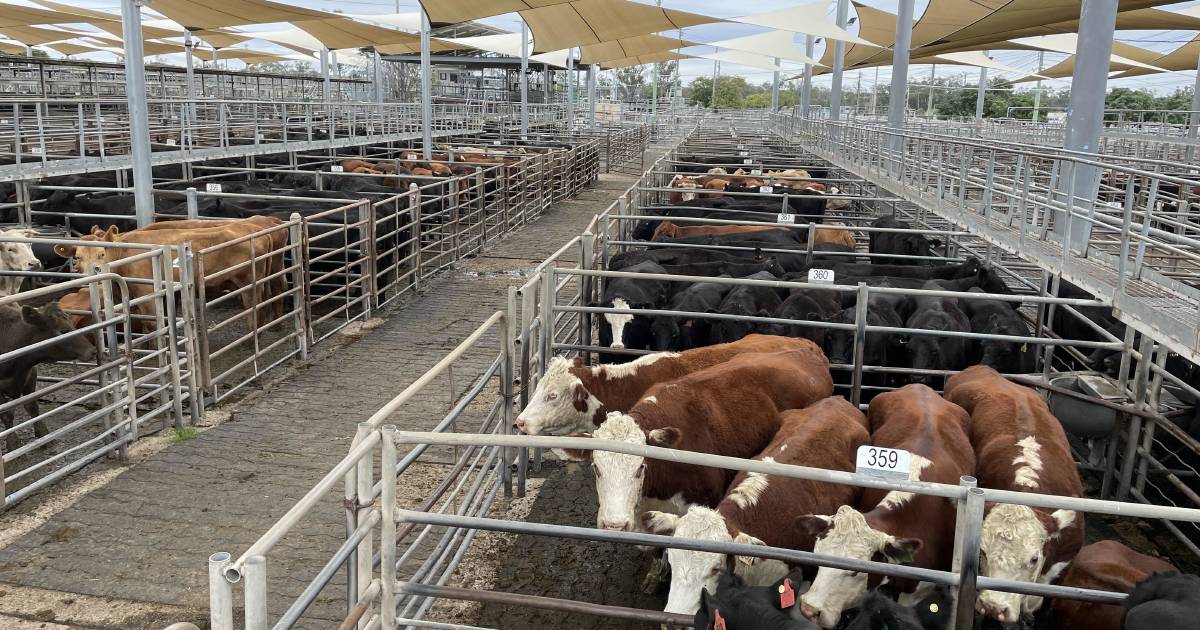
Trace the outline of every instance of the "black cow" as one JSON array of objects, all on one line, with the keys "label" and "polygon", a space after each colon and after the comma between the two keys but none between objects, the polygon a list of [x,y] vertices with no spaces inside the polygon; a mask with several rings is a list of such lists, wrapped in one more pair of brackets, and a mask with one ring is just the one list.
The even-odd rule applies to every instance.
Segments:
[{"label": "black cow", "polygon": [[[970,364],[971,350],[968,340],[961,337],[946,337],[917,334],[910,337],[908,348],[912,368],[932,370],[964,370]],[[970,320],[962,310],[958,298],[925,296],[914,296],[914,310],[905,324],[907,328],[937,331],[971,333]],[[921,375],[911,375],[910,382],[924,384],[939,383],[944,379]],[[928,290],[944,290],[937,282],[931,281],[924,288]]]},{"label": "black cow", "polygon": [[[868,330],[863,355],[863,365],[898,367],[907,367],[906,349],[897,334]],[[900,296],[872,293],[869,297],[866,317],[868,326],[904,328],[905,320],[896,309]],[[854,364],[854,330],[828,329],[825,334],[825,351],[831,363],[850,365]],[[863,374],[862,384],[874,387],[888,386],[890,379],[884,374],[869,372]],[[831,323],[855,324],[856,308],[847,308],[830,319]],[[850,383],[848,378],[838,382],[846,386]],[[864,391],[864,400],[869,401],[871,395]],[[835,375],[846,373],[838,371]]]},{"label": "black cow", "polygon": [[[64,336],[74,331],[72,324],[55,302],[39,308],[28,306],[0,306],[0,326],[5,332],[0,338],[0,356],[45,340],[60,337],[60,341],[18,357],[0,363],[0,400],[14,400],[36,391],[37,367],[41,363],[72,360],[91,361],[95,356],[95,348],[85,335]],[[32,398],[23,405],[31,419],[41,414],[37,398]],[[13,410],[0,413],[0,419],[8,430],[14,427]],[[19,447],[19,439],[13,431],[6,438],[7,450],[11,452]],[[49,434],[44,421],[34,423],[34,435],[39,438]]]},{"label": "black cow", "polygon": [[1200,576],[1172,573],[1157,573],[1138,583],[1122,604],[1122,630],[1158,630],[1194,627],[1196,618],[1200,611]]},{"label": "black cow", "polygon": [[[707,319],[668,317],[655,317],[652,326],[654,341],[653,349],[660,351],[680,351],[709,345],[712,321]],[[705,313],[715,313],[733,285],[709,282],[692,284],[685,289],[673,294],[664,310]],[[718,277],[732,277],[727,275]]]},{"label": "black cow", "polygon": [[837,263],[821,266],[834,270],[838,276],[871,277],[877,277],[882,276],[916,278],[924,280],[949,280],[980,276],[983,266],[978,259],[970,257],[960,263],[934,266],[895,265],[868,263]]},{"label": "black cow", "polygon": [[[634,309],[655,309],[662,305],[671,288],[668,281],[635,278],[609,278],[605,284],[601,306],[611,308]],[[599,319],[600,345],[614,348],[649,349],[652,343],[651,318],[644,316],[619,313],[606,313]],[[647,261],[619,271],[637,274],[649,273],[665,274],[666,270],[658,264]],[[631,359],[623,355],[618,355],[613,362]]]},{"label": "black cow", "polygon": [[[738,285],[727,294],[718,309],[718,313],[747,317],[772,317],[782,303],[779,291],[772,287],[757,285]],[[712,326],[712,343],[722,343],[736,341],[751,333],[759,331],[762,325],[747,321],[722,319],[714,322]],[[775,281],[780,278],[768,272],[764,271],[747,277],[754,280]]]},{"label": "black cow", "polygon": [[871,591],[864,598],[857,613],[844,630],[925,630],[914,610],[903,606],[876,591]]},{"label": "black cow", "polygon": [[[961,301],[970,319],[971,331],[977,333],[1028,337],[1031,333],[1029,326],[1019,313],[1011,307],[1010,303],[998,300],[982,299],[970,299]],[[981,340],[977,344],[980,351],[975,363],[990,366],[1002,373],[1008,374],[1019,373],[1029,373],[1034,370],[1036,353],[1038,347],[1015,341]],[[969,289],[971,293],[984,293],[982,289],[976,288]]]},{"label": "black cow", "polygon": [[795,571],[771,586],[765,587],[749,587],[740,577],[725,571],[718,578],[717,595],[710,594],[706,589],[702,591],[700,605],[693,620],[694,627],[698,630],[708,630],[720,627],[730,630],[817,630],[818,626],[797,614],[780,606],[780,588],[785,584],[797,594],[803,577]]},{"label": "black cow", "polygon": [[[116,225],[120,231],[131,231],[137,228],[134,196],[126,194],[95,196],[60,190],[52,193],[37,210],[41,210],[48,214],[35,214],[34,223],[40,225],[65,225],[77,229],[95,224],[103,226]],[[176,205],[176,201],[156,198],[154,212],[164,211]],[[63,217],[62,214],[74,214],[97,215],[77,218]]]},{"label": "black cow", "polygon": [[744,261],[745,260],[694,263],[679,265],[662,265],[666,272],[675,275],[683,275],[715,277],[721,275],[728,275],[732,277],[745,277],[763,271],[767,271],[777,276],[781,276],[785,273],[778,263],[774,258],[767,258],[760,262]]},{"label": "black cow", "polygon": [[[821,289],[794,289],[775,312],[774,317],[784,319],[825,322],[838,315],[842,309],[838,295],[834,291]],[[788,325],[782,324],[766,324],[761,327],[762,333],[783,336],[788,336],[809,339],[823,347],[828,329],[824,328],[797,324]]]},{"label": "black cow", "polygon": [[[755,254],[732,251],[725,251],[701,249],[672,247],[666,247],[641,250],[633,250],[614,255],[610,258],[608,268],[613,269],[621,269],[646,261],[652,261],[662,265],[687,265],[696,263],[731,262],[742,262],[753,261]],[[760,255],[759,260],[766,260]]]},{"label": "black cow", "polygon": [[[892,233],[870,232],[869,252],[873,254],[888,254],[900,256],[931,256],[931,249],[940,245],[940,239],[929,239],[919,233]],[[877,228],[900,229],[912,229],[912,226],[891,216],[882,216],[872,222],[871,226]],[[872,258],[875,262],[883,264],[912,265],[929,265],[928,261],[886,256]]]}]

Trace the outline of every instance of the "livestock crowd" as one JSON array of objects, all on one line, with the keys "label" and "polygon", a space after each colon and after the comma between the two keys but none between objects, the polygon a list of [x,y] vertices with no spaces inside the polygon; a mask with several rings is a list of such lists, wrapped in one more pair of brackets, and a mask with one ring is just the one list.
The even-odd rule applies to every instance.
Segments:
[{"label": "livestock crowd", "polygon": [[[597,318],[601,365],[554,357],[513,427],[529,435],[570,435],[853,473],[860,446],[894,449],[910,454],[908,480],[958,485],[963,476],[975,477],[983,488],[1080,498],[1083,488],[1065,431],[1038,393],[1001,375],[1034,371],[1036,347],[1007,337],[1033,336],[1014,294],[994,269],[974,259],[932,264],[939,242],[889,215],[871,221],[868,264],[857,261],[858,245],[845,226],[825,222],[826,212],[854,207],[819,171],[733,172],[693,155],[677,168],[666,205],[640,211],[658,216],[634,225],[631,235],[647,244],[611,257],[608,267],[630,275],[605,279],[597,306],[615,310]],[[926,569],[951,570],[957,507],[947,498],[714,468],[598,450],[572,450],[561,455],[591,462],[598,501],[596,528],[787,548],[858,561],[878,561]],[[1168,624],[1190,628],[1200,610],[1200,579],[1112,540],[1084,544],[1084,514],[1070,510],[988,502],[980,537],[981,576],[1133,593],[1122,607],[983,590],[976,603],[976,626],[1150,630]],[[941,630],[952,627],[950,588],[847,569],[788,566],[776,561],[673,548],[665,551],[663,567],[670,570],[666,611],[694,615],[697,629],[819,628]],[[812,268],[833,270],[838,284],[927,292],[872,291],[865,309],[868,325],[944,332],[948,337],[868,332],[861,364],[909,370],[863,376],[866,413],[834,393],[833,365],[855,363],[852,327],[825,328],[810,323],[855,324],[857,293],[821,288],[779,289],[775,280],[807,281]],[[645,274],[751,279],[762,282],[671,281]],[[1053,323],[1065,338],[1093,339],[1062,317]],[[780,213],[821,225],[789,228]],[[1101,365],[1112,353],[1099,350],[1089,359]],[[985,333],[999,338],[976,340],[955,333]],[[639,310],[676,311],[682,315],[640,314]],[[654,351],[634,359],[622,350]],[[646,584],[666,580],[653,569]]]}]

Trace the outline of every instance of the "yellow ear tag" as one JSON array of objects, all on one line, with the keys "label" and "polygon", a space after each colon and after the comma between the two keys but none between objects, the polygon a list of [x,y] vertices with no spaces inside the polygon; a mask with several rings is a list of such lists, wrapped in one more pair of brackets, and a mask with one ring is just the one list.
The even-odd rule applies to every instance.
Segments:
[{"label": "yellow ear tag", "polygon": [[1024,343],[1026,344],[1023,344],[1020,350],[1023,354],[1024,353],[1028,351],[1028,343]]},{"label": "yellow ear tag", "polygon": [[929,611],[936,614],[939,610],[939,606],[935,603],[931,603],[929,606]]}]

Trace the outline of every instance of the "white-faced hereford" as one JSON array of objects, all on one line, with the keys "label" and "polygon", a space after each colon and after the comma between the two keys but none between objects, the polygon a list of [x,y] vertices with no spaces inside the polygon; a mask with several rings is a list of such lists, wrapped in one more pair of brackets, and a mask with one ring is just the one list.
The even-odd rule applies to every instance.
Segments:
[{"label": "white-faced hereford", "polygon": [[656,353],[643,356],[630,363],[585,367],[579,357],[573,362],[561,357],[554,358],[515,422],[515,428],[530,435],[566,433],[591,430],[600,425],[609,411],[628,412],[652,386],[711,367],[744,353],[775,352],[809,347],[798,339],[766,335],[751,334],[736,342],[708,346],[679,353]]},{"label": "white-faced hereford", "polygon": [[[827,361],[818,347],[804,339],[801,348],[783,352],[741,355],[712,367],[654,387],[626,414],[614,411],[594,433],[596,438],[750,459],[762,451],[777,433],[781,411],[802,408],[832,394],[832,384]],[[599,504],[596,526],[611,530],[632,530],[638,521],[639,504],[644,498],[659,501],[681,513],[687,504],[718,505],[736,472],[604,451],[572,453],[592,459]]]},{"label": "white-faced hereford", "polygon": [[[989,366],[975,366],[947,379],[945,397],[971,413],[970,436],[978,461],[978,482],[983,488],[1079,497],[1083,488],[1064,431],[1043,400],[1033,390],[1010,382]],[[1050,582],[1056,578],[1080,549],[1083,541],[1083,516],[1071,510],[1055,510],[1008,504],[988,504],[981,534],[980,574],[990,577],[1012,580]],[[977,611],[1005,623],[1015,623],[1022,613],[1037,611],[1043,598],[995,591],[982,591],[977,602]]]},{"label": "white-faced hereford", "polygon": [[[865,490],[857,508],[845,504],[832,516],[811,515],[799,517],[798,524],[816,536],[815,553],[854,559],[884,561],[934,569],[949,569],[952,560],[956,507],[950,499],[899,491]],[[874,397],[868,411],[873,446],[905,450],[911,453],[909,480],[957,485],[961,476],[975,473],[975,459],[967,434],[968,415],[959,407],[949,403],[927,386],[914,384]],[[825,629],[835,627],[844,611],[858,605],[867,589],[882,580],[863,573],[822,566],[808,591],[800,599],[802,613]],[[898,592],[912,595],[918,584],[909,580],[895,580]]]},{"label": "white-faced hereford", "polygon": [[[806,530],[795,526],[796,517],[807,514],[831,514],[844,504],[857,502],[860,490],[856,487],[742,471],[734,479],[727,493],[715,510],[693,505],[683,517],[661,512],[647,512],[641,517],[644,529],[657,534],[807,550],[812,550],[813,538]],[[853,472],[858,447],[870,441],[866,418],[856,407],[840,397],[830,397],[803,409],[785,411],[781,416],[781,427],[771,442],[754,460]],[[717,578],[727,561],[725,554],[675,549],[668,549],[667,555],[671,568],[671,586],[666,611],[685,614],[695,614],[703,588],[715,593]],[[755,557],[739,557],[737,564],[739,570],[754,564]]]}]

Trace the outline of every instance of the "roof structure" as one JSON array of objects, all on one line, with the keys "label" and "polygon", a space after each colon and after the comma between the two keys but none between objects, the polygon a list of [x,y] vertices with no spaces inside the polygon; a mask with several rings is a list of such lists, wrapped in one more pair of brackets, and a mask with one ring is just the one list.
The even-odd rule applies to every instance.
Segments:
[{"label": "roof structure", "polygon": [[534,9],[565,3],[570,0],[420,0],[433,25],[443,25],[459,23],[481,18]]},{"label": "roof structure", "polygon": [[613,41],[698,25],[725,21],[717,18],[622,0],[572,0],[574,1],[519,12],[534,34],[535,49],[537,53]]},{"label": "roof structure", "polygon": [[0,34],[25,45],[36,45],[69,39],[75,35],[71,32],[28,26],[9,26],[0,28]]},{"label": "roof structure", "polygon": [[223,0],[203,3],[192,0],[154,0],[152,8],[190,30],[213,29],[241,25],[328,19],[339,17],[332,14],[288,5],[265,0]]},{"label": "roof structure", "polygon": [[759,34],[714,42],[706,45],[763,55],[767,57],[778,57],[785,60],[815,64],[819,63],[805,55],[794,43],[795,33],[790,31],[776,30]]},{"label": "roof structure", "polygon": [[580,64],[587,65],[622,60],[668,52],[674,49],[697,45],[696,43],[681,39],[651,34],[592,44],[581,47]]},{"label": "roof structure", "polygon": [[[826,17],[829,1],[823,0],[818,2],[791,7],[780,10],[733,18],[732,21],[786,31],[810,34],[814,36],[872,46],[876,45],[863,38],[861,31],[858,37],[837,26]],[[894,31],[888,41],[894,38]]]},{"label": "roof structure", "polygon": [[622,59],[614,60],[601,64],[602,69],[617,69],[631,66],[651,64],[683,59],[692,58],[692,56],[671,51],[666,51]]}]

